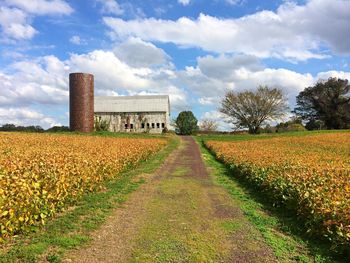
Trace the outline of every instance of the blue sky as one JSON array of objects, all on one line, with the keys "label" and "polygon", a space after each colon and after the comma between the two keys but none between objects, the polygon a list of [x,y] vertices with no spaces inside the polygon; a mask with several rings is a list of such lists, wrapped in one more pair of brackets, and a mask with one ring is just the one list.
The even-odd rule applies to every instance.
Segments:
[{"label": "blue sky", "polygon": [[292,109],[297,94],[306,87],[313,85],[319,80],[331,77],[350,78],[350,37],[348,33],[350,22],[350,0],[263,1],[253,0],[174,0],[170,1],[150,0],[127,1],[119,0],[0,0],[0,124],[13,123],[24,125],[40,125],[46,128],[55,125],[68,125],[68,73],[73,72],[88,72],[95,75],[95,95],[170,94],[172,119],[182,110],[192,110],[199,120],[206,118],[218,121],[222,130],[230,128],[218,110],[222,98],[227,90],[241,91],[247,89],[254,90],[259,85],[283,88]]}]

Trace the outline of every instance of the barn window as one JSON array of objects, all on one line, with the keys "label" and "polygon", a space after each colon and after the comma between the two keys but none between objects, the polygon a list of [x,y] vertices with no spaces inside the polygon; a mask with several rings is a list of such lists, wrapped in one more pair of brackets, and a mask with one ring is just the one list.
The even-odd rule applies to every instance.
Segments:
[{"label": "barn window", "polygon": [[147,123],[147,128],[150,128],[150,123]]},{"label": "barn window", "polygon": [[145,123],[141,123],[141,128],[144,129],[145,127]]},{"label": "barn window", "polygon": [[158,123],[156,124],[158,129],[160,128],[160,123]]},{"label": "barn window", "polygon": [[155,123],[152,123],[152,128],[155,128]]},{"label": "barn window", "polygon": [[126,125],[125,123],[125,129],[129,128],[128,127],[127,123]]},{"label": "barn window", "polygon": [[162,123],[162,128],[165,128],[165,123]]},{"label": "barn window", "polygon": [[133,124],[130,124],[130,129],[133,129]]}]

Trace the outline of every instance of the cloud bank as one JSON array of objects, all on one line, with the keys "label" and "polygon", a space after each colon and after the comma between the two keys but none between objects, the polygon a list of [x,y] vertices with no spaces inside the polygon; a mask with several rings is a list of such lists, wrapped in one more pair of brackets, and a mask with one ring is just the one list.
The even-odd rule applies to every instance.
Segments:
[{"label": "cloud bank", "polygon": [[275,11],[263,11],[237,18],[226,19],[202,14],[196,19],[182,17],[175,21],[151,18],[125,20],[118,18],[106,17],[102,20],[111,29],[112,35],[115,39],[131,36],[138,37],[144,40],[171,43],[185,47],[199,47],[206,51],[221,53],[242,53],[262,58],[272,57],[296,61],[303,61],[313,58],[320,59],[328,57],[328,51],[330,50],[338,54],[350,54],[350,36],[347,31],[350,23],[350,17],[347,12],[350,8],[350,1],[342,0],[310,0],[304,5],[298,5],[289,1],[283,4]]}]

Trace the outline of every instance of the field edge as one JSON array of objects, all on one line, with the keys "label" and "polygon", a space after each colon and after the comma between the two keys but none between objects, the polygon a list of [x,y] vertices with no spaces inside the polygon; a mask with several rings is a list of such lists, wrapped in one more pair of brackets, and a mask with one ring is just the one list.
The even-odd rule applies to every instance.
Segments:
[{"label": "field edge", "polygon": [[301,230],[295,222],[297,218],[289,214],[285,214],[281,211],[273,207],[270,203],[264,202],[263,197],[254,187],[250,187],[240,180],[234,177],[231,171],[227,166],[216,159],[214,154],[204,146],[203,138],[196,136],[195,139],[199,146],[205,163],[210,172],[210,175],[217,184],[224,187],[228,191],[232,198],[241,203],[241,209],[248,218],[250,222],[258,228],[265,240],[272,248],[277,258],[282,262],[308,262],[317,263],[346,262],[334,258],[334,254],[329,253],[328,248],[329,244],[301,235]]},{"label": "field edge", "polygon": [[90,241],[89,234],[103,224],[110,213],[127,200],[129,194],[136,190],[141,185],[147,182],[143,175],[150,174],[163,164],[164,160],[178,147],[179,143],[177,136],[165,136],[169,141],[167,145],[162,150],[150,157],[150,159],[141,162],[135,166],[120,174],[118,179],[109,181],[104,183],[102,191],[88,194],[81,199],[76,206],[69,209],[49,222],[41,229],[35,228],[33,233],[26,236],[19,236],[0,246],[0,262],[37,262],[38,260],[49,262],[60,262],[62,256],[67,250],[76,248]]}]

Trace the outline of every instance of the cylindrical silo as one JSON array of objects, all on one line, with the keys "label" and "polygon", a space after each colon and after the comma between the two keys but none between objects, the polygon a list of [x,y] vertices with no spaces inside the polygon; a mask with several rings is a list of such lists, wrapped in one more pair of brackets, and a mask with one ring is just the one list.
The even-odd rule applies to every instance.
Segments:
[{"label": "cylindrical silo", "polygon": [[70,96],[69,94],[70,116],[70,130],[74,131],[85,132],[92,132],[94,128],[94,77],[92,74],[82,73],[71,73],[69,76],[69,88]]}]

